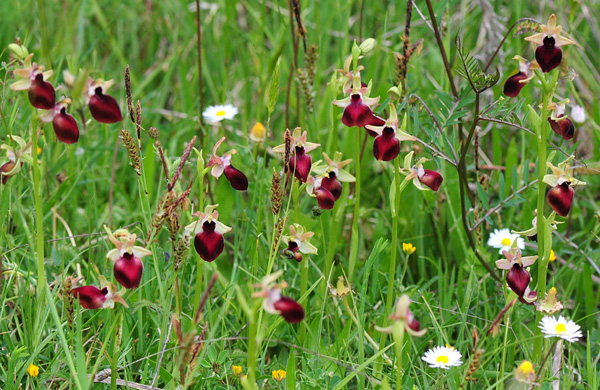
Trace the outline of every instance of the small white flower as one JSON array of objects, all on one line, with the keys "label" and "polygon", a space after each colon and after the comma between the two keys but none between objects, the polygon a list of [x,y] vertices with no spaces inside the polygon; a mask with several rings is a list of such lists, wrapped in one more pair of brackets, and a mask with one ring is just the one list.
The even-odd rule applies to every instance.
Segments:
[{"label": "small white flower", "polygon": [[517,240],[517,247],[522,250],[525,248],[525,244],[524,239],[517,234],[511,234],[509,229],[500,229],[502,230],[495,229],[490,235],[490,237],[487,243],[490,246],[494,248],[499,248],[499,254],[502,254],[503,251],[509,251],[515,239]]},{"label": "small white flower", "polygon": [[570,320],[567,321],[563,316],[559,316],[558,321],[553,317],[546,316],[541,319],[540,327],[546,338],[555,337],[559,337],[571,343],[576,341],[583,336],[579,325]]},{"label": "small white flower", "polygon": [[574,105],[571,111],[571,115],[570,115],[573,121],[574,122],[580,124],[585,122],[586,118],[586,116],[584,108],[578,105]]},{"label": "small white flower", "polygon": [[203,112],[203,116],[210,124],[214,124],[223,120],[223,119],[227,119],[231,120],[238,113],[238,109],[234,106],[230,104],[223,105],[211,106],[207,107],[205,111]]},{"label": "small white flower", "polygon": [[422,358],[426,362],[432,367],[437,368],[448,369],[452,366],[460,366],[462,363],[462,357],[461,353],[452,347],[446,346],[437,346],[432,349],[428,350]]}]

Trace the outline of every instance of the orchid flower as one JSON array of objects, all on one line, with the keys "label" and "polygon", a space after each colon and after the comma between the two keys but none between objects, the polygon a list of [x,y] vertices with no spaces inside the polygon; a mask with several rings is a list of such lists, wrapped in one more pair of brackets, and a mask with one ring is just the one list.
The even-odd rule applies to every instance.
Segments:
[{"label": "orchid flower", "polygon": [[[307,142],[307,132],[302,133],[301,127],[296,127],[293,132],[291,140],[291,146],[292,150],[288,165],[289,171],[295,172],[295,177],[302,183],[306,182],[311,169],[312,161],[310,156],[306,154],[320,146],[320,144]],[[285,153],[285,144],[281,144],[273,148],[273,151],[277,153]]]},{"label": "orchid flower", "polygon": [[303,307],[298,302],[291,298],[282,295],[282,289],[287,287],[287,283],[283,282],[279,283],[275,283],[278,278],[283,274],[283,271],[279,271],[275,273],[262,278],[261,283],[253,286],[255,288],[259,288],[259,291],[252,294],[252,297],[257,298],[263,298],[262,306],[265,311],[271,314],[281,315],[284,319],[286,321],[293,324],[298,323],[303,319],[305,315]]},{"label": "orchid flower", "polygon": [[107,123],[107,124],[119,122],[122,120],[122,116],[121,111],[117,102],[112,96],[106,94],[106,91],[115,83],[111,80],[107,81],[101,80],[103,79],[94,80],[90,78],[88,84],[87,92],[85,95],[87,104],[94,119],[102,123]]},{"label": "orchid flower", "polygon": [[557,166],[547,161],[547,165],[552,171],[552,175],[544,175],[543,182],[552,187],[548,192],[547,197],[548,202],[554,211],[559,215],[564,217],[567,216],[571,208],[572,202],[574,195],[574,191],[572,187],[586,185],[586,183],[574,178],[571,174],[570,162],[575,158],[571,156]]},{"label": "orchid flower", "polygon": [[565,110],[566,104],[570,103],[570,99],[566,99],[556,103],[552,102],[547,108],[552,111],[551,116],[548,121],[552,129],[556,134],[560,135],[563,139],[568,140],[574,137],[575,128],[573,123],[570,118],[565,115]]},{"label": "orchid flower", "polygon": [[224,248],[224,241],[223,234],[230,232],[233,229],[218,221],[218,213],[215,209],[219,206],[217,205],[207,205],[203,213],[196,213],[193,215],[199,217],[196,221],[185,227],[185,230],[189,232],[195,236],[194,241],[194,246],[196,251],[202,259],[208,262],[214,261],[222,252]]},{"label": "orchid flower", "polygon": [[547,25],[542,24],[540,25],[542,32],[526,38],[524,39],[537,45],[535,57],[543,73],[549,72],[559,66],[562,60],[562,51],[559,47],[575,44],[575,42],[565,37],[561,36],[562,27],[556,25],[556,16],[553,14],[549,17]]},{"label": "orchid flower", "polygon": [[222,137],[213,147],[212,155],[207,166],[208,167],[212,167],[211,174],[218,179],[223,173],[234,189],[241,191],[247,190],[248,186],[248,180],[245,174],[231,165],[231,157],[238,152],[234,149],[227,152],[222,156],[217,155],[217,150],[221,144],[225,141],[226,137]]},{"label": "orchid flower", "polygon": [[31,150],[32,143],[30,142],[26,143],[24,139],[18,136],[12,135],[8,137],[18,145],[15,147],[5,144],[1,144],[0,149],[6,150],[8,161],[1,165],[0,168],[1,183],[4,185],[10,177],[14,176],[20,172],[23,162],[33,163],[32,151]]},{"label": "orchid flower", "polygon": [[342,123],[349,127],[365,127],[368,125],[376,125],[381,122],[381,118],[377,119],[370,108],[379,102],[379,97],[375,98],[368,97],[371,87],[362,85],[359,70],[356,74],[352,74],[352,87],[345,91],[350,94],[345,99],[335,100],[332,103],[344,109],[342,117]]},{"label": "orchid flower", "polygon": [[318,175],[322,175],[321,186],[329,191],[337,202],[342,192],[342,186],[341,182],[355,182],[355,177],[345,170],[343,168],[352,162],[352,159],[342,160],[342,152],[335,152],[333,160],[326,153],[322,153],[327,164],[326,166],[320,164],[321,160],[313,164],[312,170]]},{"label": "orchid flower", "polygon": [[535,77],[534,70],[540,68],[538,64],[535,60],[531,62],[522,57],[517,55],[512,59],[519,60],[519,72],[512,76],[507,79],[504,85],[504,94],[509,97],[517,97],[523,87],[531,80]]},{"label": "orchid flower", "polygon": [[406,133],[405,132],[407,121],[407,115],[404,116],[401,128],[398,128],[399,122],[396,108],[393,103],[390,106],[390,115],[383,126],[379,126],[367,125],[366,128],[377,134],[373,144],[373,155],[377,160],[386,161],[390,161],[397,157],[400,152],[400,141],[415,141],[416,138]]},{"label": "orchid flower", "polygon": [[59,102],[57,102],[53,109],[47,111],[40,115],[40,120],[46,123],[52,122],[53,128],[58,140],[64,143],[71,144],[78,142],[79,136],[79,131],[77,123],[73,116],[66,113],[66,107],[71,103],[71,99],[63,97]]},{"label": "orchid flower", "polygon": [[55,105],[55,90],[51,83],[46,81],[52,76],[53,70],[44,71],[44,67],[32,61],[33,53],[27,56],[23,62],[24,67],[13,72],[20,80],[12,84],[10,88],[15,91],[19,91],[28,90],[28,98],[33,107],[41,109],[53,109]]},{"label": "orchid flower", "polygon": [[137,238],[137,234],[130,234],[127,229],[117,229],[114,233],[105,225],[104,227],[109,239],[116,247],[108,252],[106,257],[114,263],[113,271],[116,279],[123,287],[133,289],[139,287],[143,272],[143,263],[140,259],[153,253],[144,247],[134,245]]},{"label": "orchid flower", "polygon": [[120,295],[116,293],[116,288],[112,283],[108,283],[106,279],[102,276],[100,276],[101,287],[99,288],[91,285],[74,288],[71,290],[71,294],[78,299],[81,306],[86,309],[94,309],[113,308],[116,301],[128,308],[127,304]]},{"label": "orchid flower", "polygon": [[318,249],[308,241],[315,233],[306,231],[304,227],[298,224],[294,224],[289,226],[289,235],[286,235],[281,238],[284,243],[287,243],[288,247],[283,251],[289,259],[293,258],[298,262],[302,261],[302,254],[318,254]]},{"label": "orchid flower", "polygon": [[[396,301],[395,310],[388,318],[394,322],[402,322],[404,326],[404,330],[411,335],[417,337],[423,336],[426,332],[426,329],[420,329],[420,322],[415,319],[414,315],[409,308],[411,301],[408,295],[404,294]],[[383,333],[392,333],[394,326],[392,325],[387,327],[381,328],[375,325],[375,329]]]},{"label": "orchid flower", "polygon": [[534,256],[522,257],[520,249],[513,242],[513,247],[508,251],[504,251],[502,252],[506,259],[497,260],[496,265],[499,269],[508,270],[506,277],[507,284],[511,289],[519,298],[521,302],[530,304],[536,300],[537,296],[536,292],[530,290],[529,286],[531,279],[530,273],[525,268],[535,263],[538,257],[539,256]]},{"label": "orchid flower", "polygon": [[422,157],[413,167],[412,162],[412,158],[414,154],[414,151],[409,152],[404,159],[404,164],[403,173],[407,175],[405,180],[413,180],[413,183],[418,190],[427,190],[424,185],[437,192],[443,181],[443,177],[438,172],[423,168],[423,163],[428,160]]},{"label": "orchid flower", "polygon": [[307,183],[306,190],[309,195],[316,198],[319,206],[322,210],[329,210],[333,208],[335,203],[335,198],[331,191],[323,185],[323,181],[329,178],[329,174],[322,174],[324,175],[313,176],[309,176]]}]

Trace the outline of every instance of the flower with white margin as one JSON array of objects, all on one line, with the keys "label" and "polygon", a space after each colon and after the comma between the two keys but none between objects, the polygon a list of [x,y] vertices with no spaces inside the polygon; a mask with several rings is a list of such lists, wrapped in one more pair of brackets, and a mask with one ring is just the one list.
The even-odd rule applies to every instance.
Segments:
[{"label": "flower with white margin", "polygon": [[127,229],[117,229],[114,233],[104,224],[105,231],[107,232],[109,240],[115,245],[115,248],[109,251],[106,257],[114,263],[113,271],[116,279],[123,287],[132,289],[138,287],[141,281],[143,270],[143,264],[141,259],[152,254],[152,252],[144,247],[135,245],[137,238],[137,234],[130,234]]},{"label": "flower with white margin", "polygon": [[571,320],[567,320],[561,315],[558,319],[548,316],[543,317],[539,325],[545,338],[558,337],[572,343],[576,341],[583,336],[580,326]]},{"label": "flower with white margin", "polygon": [[499,248],[499,254],[503,254],[503,251],[508,251],[512,247],[515,240],[517,241],[517,247],[523,251],[525,247],[525,242],[523,238],[521,238],[517,232],[511,233],[509,229],[504,228],[500,230],[496,229],[491,233],[487,243],[488,246],[495,248]]},{"label": "flower with white margin", "polygon": [[198,212],[193,215],[199,218],[184,228],[187,232],[194,236],[194,246],[196,251],[202,259],[208,262],[214,261],[222,252],[224,248],[224,240],[223,235],[229,232],[233,229],[218,221],[218,212],[216,211],[217,205],[207,205],[203,213]]},{"label": "flower with white margin", "polygon": [[429,364],[430,367],[437,368],[448,369],[453,366],[459,366],[463,363],[462,360],[462,356],[460,352],[454,348],[449,346],[437,346],[432,349],[428,350],[422,358],[422,360]]},{"label": "flower with white margin", "polygon": [[222,137],[213,147],[212,154],[207,167],[212,167],[211,171],[211,175],[218,179],[223,173],[234,189],[241,191],[247,190],[248,186],[248,180],[245,174],[231,165],[231,161],[232,155],[237,154],[237,150],[233,149],[220,156],[217,154],[217,150],[221,144],[225,141],[226,137]]},{"label": "flower with white margin", "polygon": [[232,120],[234,116],[238,114],[238,109],[234,106],[230,104],[224,105],[208,106],[202,114],[206,121],[211,124],[215,124],[225,119]]},{"label": "flower with white margin", "polygon": [[284,250],[284,254],[290,258],[295,258],[299,263],[302,259],[302,254],[318,254],[318,249],[308,241],[314,234],[313,232],[305,231],[305,229],[302,225],[294,224],[289,226],[289,235],[285,235],[280,239],[289,246]]}]

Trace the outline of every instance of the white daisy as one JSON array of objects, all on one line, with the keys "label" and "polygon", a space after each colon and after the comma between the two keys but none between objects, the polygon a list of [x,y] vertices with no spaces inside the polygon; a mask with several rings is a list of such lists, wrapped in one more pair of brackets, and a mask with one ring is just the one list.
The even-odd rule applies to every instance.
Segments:
[{"label": "white daisy", "polygon": [[203,111],[203,116],[209,124],[214,124],[223,120],[223,119],[227,119],[231,120],[238,113],[238,109],[234,106],[230,104],[225,105],[208,106],[204,112]]},{"label": "white daisy", "polygon": [[509,229],[495,229],[490,235],[489,239],[487,243],[490,246],[494,248],[499,248],[499,254],[502,254],[503,251],[509,251],[515,239],[517,240],[517,247],[522,250],[524,249],[525,245],[524,239],[517,234],[511,234]]},{"label": "white daisy", "polygon": [[432,367],[437,368],[448,369],[452,366],[458,366],[462,364],[461,358],[462,358],[461,353],[452,347],[448,346],[437,346],[432,349],[428,350],[422,358],[426,362]]},{"label": "white daisy", "polygon": [[558,321],[553,317],[546,316],[541,319],[540,327],[546,338],[555,337],[559,337],[571,343],[576,341],[583,336],[579,325],[570,320],[567,321],[563,316],[559,316]]}]

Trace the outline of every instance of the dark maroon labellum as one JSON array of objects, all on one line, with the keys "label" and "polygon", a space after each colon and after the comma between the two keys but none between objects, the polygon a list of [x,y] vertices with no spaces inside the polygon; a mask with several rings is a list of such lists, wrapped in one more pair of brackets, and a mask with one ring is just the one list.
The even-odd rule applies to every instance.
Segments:
[{"label": "dark maroon labellum", "polygon": [[94,286],[81,286],[83,287],[74,288],[71,292],[74,297],[79,299],[80,305],[86,309],[100,309],[103,305],[106,300],[106,294],[108,293],[108,289],[105,286],[102,290]]},{"label": "dark maroon labellum", "polygon": [[122,115],[118,104],[114,98],[108,95],[103,94],[102,90],[99,86],[95,91],[95,94],[91,96],[88,105],[93,118],[99,122],[108,124],[122,121]]},{"label": "dark maroon labellum", "polygon": [[[0,168],[0,172],[5,173],[10,172],[15,167],[16,163],[12,162],[9,161],[1,166]],[[10,177],[10,176],[5,175],[1,175],[1,183],[4,185]]]},{"label": "dark maroon labellum", "polygon": [[506,279],[508,285],[515,294],[522,298],[530,282],[530,273],[519,264],[514,264],[507,274]]},{"label": "dark maroon labellum", "polygon": [[245,174],[231,165],[227,165],[224,169],[224,173],[226,177],[230,183],[233,188],[239,191],[246,191],[248,188],[248,180]]},{"label": "dark maroon labellum", "polygon": [[419,332],[420,330],[420,323],[418,320],[414,319],[411,319],[413,320],[407,322],[408,327],[412,330],[416,332]]},{"label": "dark maroon labellum", "polygon": [[295,153],[290,157],[289,164],[289,170],[295,173],[295,177],[301,182],[306,182],[311,169],[312,161],[310,156],[305,153],[304,147],[296,146],[295,149]]},{"label": "dark maroon labellum", "polygon": [[562,60],[562,50],[558,47],[555,46],[555,40],[552,36],[548,36],[543,39],[543,45],[536,48],[535,57],[542,71],[545,73],[549,72],[559,66]]},{"label": "dark maroon labellum", "polygon": [[425,185],[434,191],[438,191],[438,190],[441,185],[443,181],[443,177],[437,172],[431,170],[425,169],[424,171],[424,175],[418,179],[422,182],[421,183]]},{"label": "dark maroon labellum", "polygon": [[317,199],[318,204],[321,209],[328,210],[334,208],[335,199],[331,192],[327,189],[323,187],[319,187],[314,189],[313,191]]},{"label": "dark maroon labellum", "polygon": [[33,107],[41,109],[54,109],[55,103],[55,91],[53,86],[48,82],[44,81],[42,73],[38,73],[32,82],[30,87],[28,93],[29,100]]},{"label": "dark maroon labellum", "polygon": [[79,136],[79,131],[77,123],[71,115],[67,114],[65,108],[62,108],[60,113],[56,115],[53,120],[53,128],[58,140],[64,143],[71,144],[78,142]]},{"label": "dark maroon labellum", "polygon": [[367,105],[362,102],[362,98],[360,94],[353,94],[351,97],[351,103],[344,108],[342,119],[343,124],[349,127],[364,127],[370,124],[374,119],[374,115],[371,110]]},{"label": "dark maroon labellum", "polygon": [[519,81],[527,79],[527,74],[520,72],[512,76],[507,79],[504,85],[504,94],[509,97],[515,97],[519,94],[521,90],[526,84]]},{"label": "dark maroon labellum", "polygon": [[282,297],[278,301],[274,302],[274,308],[279,311],[282,317],[289,323],[299,323],[303,319],[305,314],[303,307],[299,303],[292,299],[288,297]]},{"label": "dark maroon labellum", "polygon": [[113,269],[115,278],[123,287],[133,289],[138,287],[141,281],[143,270],[143,265],[142,260],[132,254],[125,253],[123,256],[116,260]]},{"label": "dark maroon labellum", "polygon": [[376,159],[382,161],[390,161],[397,157],[400,152],[400,142],[396,136],[393,128],[389,127],[384,127],[382,134],[377,136],[374,141],[373,146],[373,154]]},{"label": "dark maroon labellum", "polygon": [[[553,131],[564,139],[567,140],[572,139],[574,136],[575,128],[573,122],[568,118],[563,119],[556,121],[548,117],[548,121]],[[560,118],[564,116],[562,115],[557,117]]]},{"label": "dark maroon labellum", "polygon": [[343,188],[341,183],[337,179],[334,172],[330,172],[329,177],[322,178],[321,187],[326,189],[333,195],[335,202],[339,199],[342,193]]},{"label": "dark maroon labellum", "polygon": [[569,185],[569,183],[565,182],[560,185],[555,186],[548,191],[547,198],[548,202],[552,208],[557,214],[561,216],[566,217],[569,213],[574,195],[574,191]]},{"label": "dark maroon labellum", "polygon": [[224,240],[223,235],[215,230],[216,225],[214,221],[210,222],[204,222],[202,228],[204,230],[196,235],[194,241],[194,246],[197,252],[203,260],[210,262],[214,261],[222,252],[224,248]]}]

